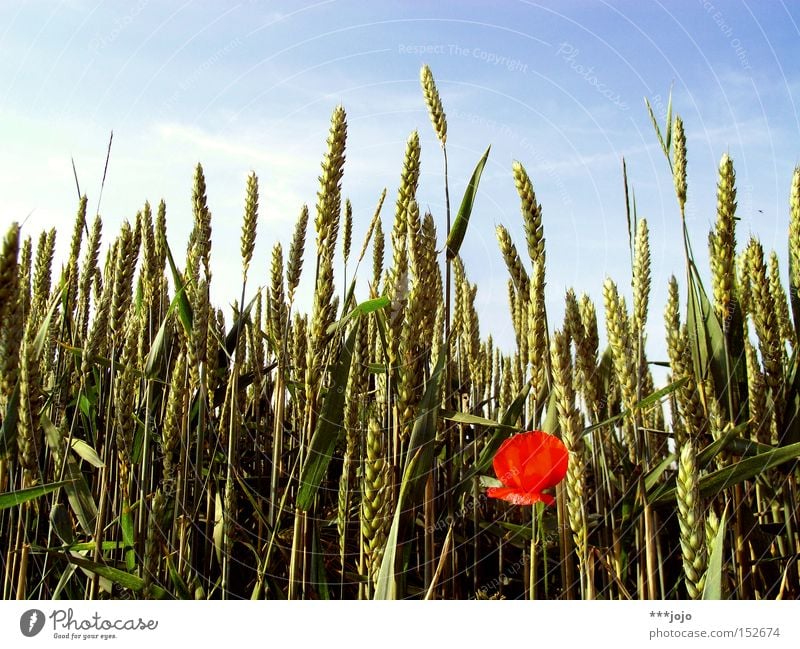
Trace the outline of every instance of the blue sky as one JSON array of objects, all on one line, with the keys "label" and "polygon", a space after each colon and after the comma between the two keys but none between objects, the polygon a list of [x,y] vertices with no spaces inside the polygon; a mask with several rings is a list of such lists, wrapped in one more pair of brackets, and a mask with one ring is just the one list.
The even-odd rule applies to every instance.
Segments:
[{"label": "blue sky", "polygon": [[[182,254],[191,224],[190,193],[194,164],[204,163],[213,218],[214,300],[223,306],[238,296],[240,272],[238,253],[246,174],[255,169],[261,184],[261,213],[252,282],[266,283],[271,245],[287,241],[302,203],[314,204],[330,114],[338,102],[347,109],[349,128],[344,190],[354,204],[357,249],[383,186],[389,189],[383,227],[390,228],[405,140],[417,128],[422,140],[422,177],[417,199],[432,212],[444,238],[442,157],[419,88],[419,66],[431,65],[447,112],[452,202],[455,210],[472,168],[488,144],[492,149],[462,253],[471,280],[477,282],[482,329],[510,348],[505,269],[495,241],[494,226],[506,224],[522,250],[525,244],[510,164],[517,158],[526,166],[543,207],[548,256],[548,300],[553,326],[559,324],[565,288],[592,294],[602,317],[601,282],[611,275],[628,294],[630,274],[620,160],[625,157],[640,216],[649,220],[653,261],[653,288],[650,329],[651,359],[663,357],[662,315],[668,275],[682,276],[679,218],[671,180],[643,103],[647,95],[662,120],[670,87],[688,134],[689,182],[688,222],[695,250],[705,266],[707,232],[714,222],[716,169],[722,153],[730,152],[737,171],[740,246],[754,233],[785,262],[789,182],[800,151],[800,4],[777,1],[563,2],[361,2],[341,0],[314,2],[28,1],[0,3],[0,227],[22,219],[29,235],[56,224],[65,249],[77,200],[70,159],[74,157],[83,193],[96,205],[109,131],[114,129],[114,144],[101,209],[107,238],[148,200],[167,200],[170,244]],[[308,299],[311,277],[306,275],[300,295]]]}]

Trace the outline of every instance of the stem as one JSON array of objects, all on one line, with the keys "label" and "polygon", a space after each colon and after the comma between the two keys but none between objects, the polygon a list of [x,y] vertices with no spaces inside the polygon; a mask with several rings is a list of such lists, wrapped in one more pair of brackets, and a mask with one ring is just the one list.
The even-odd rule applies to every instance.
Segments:
[{"label": "stem", "polygon": [[654,533],[653,520],[653,511],[647,501],[643,483],[641,484],[644,507],[643,517],[644,519],[644,528],[647,574],[647,595],[650,600],[657,600],[656,577],[656,554],[654,545],[656,540]]},{"label": "stem", "polygon": [[282,363],[279,362],[276,375],[274,391],[276,396],[275,415],[275,419],[273,425],[273,438],[272,461],[270,484],[270,502],[268,514],[268,521],[270,526],[274,525],[275,504],[277,501],[277,496],[282,450],[283,419],[285,406],[285,393],[283,385],[283,375]]},{"label": "stem", "polygon": [[[479,480],[476,475],[473,479],[473,505],[472,509],[473,527],[473,565],[472,569],[473,575],[473,592],[477,593],[478,589],[478,568],[480,560],[479,553],[478,533],[479,527],[478,513],[479,493]],[[477,440],[473,440],[473,461],[477,466],[478,458],[478,453]]]},{"label": "stem", "polygon": [[26,599],[26,588],[28,560],[30,550],[30,546],[27,542],[22,545],[21,552],[20,566],[18,580],[16,598],[18,600],[22,600]]},{"label": "stem", "polygon": [[425,587],[429,596],[425,599],[429,599],[432,595],[435,587],[434,580],[433,568],[435,548],[434,535],[434,526],[435,528],[433,503],[434,493],[434,478],[433,473],[430,473],[425,484],[425,498],[423,508],[423,515],[425,528],[424,537],[424,573]]},{"label": "stem", "polygon": [[[545,599],[549,599],[549,594],[547,574],[547,544],[545,541],[542,545],[542,552],[543,558],[542,562],[543,568],[543,577],[545,593]],[[545,537],[543,524],[544,504],[534,506],[537,516],[537,524],[539,532],[539,536],[543,538]]]},{"label": "stem", "polygon": [[274,513],[281,470],[283,439],[283,423],[285,411],[285,403],[286,393],[284,383],[284,374],[286,370],[288,355],[288,342],[293,302],[290,299],[283,331],[283,344],[278,353],[274,393],[276,397],[276,401],[273,425],[273,435],[272,462],[270,484],[270,502],[268,514],[268,521],[270,525],[274,525]]},{"label": "stem", "polygon": [[557,496],[556,501],[561,552],[560,561],[564,594],[568,599],[572,599],[572,593],[575,579],[574,572],[574,561],[572,557],[572,548],[574,544],[570,532],[570,528],[566,502],[566,489],[560,485],[557,489]]},{"label": "stem", "polygon": [[289,580],[288,599],[293,600],[298,599],[298,583],[297,576],[299,559],[301,550],[299,546],[299,538],[301,531],[301,523],[302,513],[299,509],[295,509],[295,515],[293,533],[293,538],[290,556],[289,575]]},{"label": "stem", "polygon": [[[451,263],[446,253],[446,269],[445,290],[446,294],[445,301],[445,340],[449,342],[450,330],[450,324],[451,272]],[[451,225],[451,214],[449,192],[448,161],[446,146],[443,146],[445,191],[446,223],[447,236],[449,236]],[[449,344],[446,349],[446,376],[449,376]],[[449,390],[450,386],[448,381],[447,388]]]},{"label": "stem", "polygon": [[529,599],[532,601],[536,599],[535,592],[535,586],[537,579],[536,544],[537,546],[537,531],[535,505],[531,509],[531,533],[530,554],[529,563],[530,567],[529,590]]},{"label": "stem", "polygon": [[[105,514],[106,501],[108,488],[108,472],[111,465],[110,423],[112,419],[111,409],[113,400],[109,398],[106,415],[105,430],[102,446],[102,456],[104,465],[100,470],[100,496],[98,502],[96,523],[94,536],[95,546],[93,554],[93,559],[96,563],[100,563],[102,555],[102,544],[104,536]],[[108,394],[113,395],[116,354],[115,350],[112,350],[111,359],[109,388]],[[89,599],[95,599],[98,593],[99,583],[99,576],[96,572],[91,579],[91,585]]]},{"label": "stem", "polygon": [[[451,262],[445,245],[445,289],[444,306],[445,324],[444,351],[445,355],[444,376],[445,388],[443,392],[445,408],[450,405],[452,384],[450,355],[451,349],[451,314],[450,310],[451,298]],[[453,471],[452,462],[451,427],[446,424],[443,433],[445,448],[445,456],[449,461],[444,463],[445,485],[451,485]],[[448,159],[446,145],[442,144],[444,171],[446,220],[446,237],[449,237],[451,226],[451,213],[449,191]],[[454,520],[454,507],[452,490],[447,488],[445,504],[449,520]],[[456,576],[456,552],[451,553],[450,571],[452,576]]]},{"label": "stem", "polygon": [[239,365],[241,361],[241,333],[244,317],[244,301],[246,290],[246,267],[245,271],[238,311],[236,341],[229,389],[230,407],[228,426],[228,446],[225,491],[223,497],[223,518],[224,549],[222,567],[222,600],[227,599],[230,586],[230,556],[233,544],[232,531],[234,523],[233,512],[229,510],[230,495],[234,488],[234,474],[236,470],[236,458],[238,443],[238,401],[237,397]]}]

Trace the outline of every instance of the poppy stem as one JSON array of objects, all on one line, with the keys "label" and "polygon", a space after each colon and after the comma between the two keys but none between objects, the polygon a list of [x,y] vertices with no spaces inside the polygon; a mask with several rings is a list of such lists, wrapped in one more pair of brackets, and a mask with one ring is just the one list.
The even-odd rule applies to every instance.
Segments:
[{"label": "poppy stem", "polygon": [[537,567],[536,552],[536,547],[538,543],[537,508],[537,503],[534,503],[531,509],[531,533],[530,557],[529,600],[536,600]]},{"label": "poppy stem", "polygon": [[[548,564],[547,553],[547,542],[542,542],[542,557],[543,573],[542,577],[544,582],[544,599],[549,600],[548,580],[547,569]],[[542,539],[546,539],[546,535],[543,520],[545,505],[542,503],[536,503],[534,507],[537,515],[537,519],[536,523],[539,531],[539,534]]]},{"label": "poppy stem", "polygon": [[[531,511],[532,515],[531,526],[530,564],[529,583],[529,600],[536,600],[536,585],[539,581],[538,572],[537,552],[536,548],[540,543],[540,539],[544,538],[543,529],[543,515],[545,507],[543,502],[537,502],[532,505]],[[545,600],[548,596],[547,589],[547,573],[546,544],[542,544],[543,558],[543,571],[542,578],[545,588]]]}]

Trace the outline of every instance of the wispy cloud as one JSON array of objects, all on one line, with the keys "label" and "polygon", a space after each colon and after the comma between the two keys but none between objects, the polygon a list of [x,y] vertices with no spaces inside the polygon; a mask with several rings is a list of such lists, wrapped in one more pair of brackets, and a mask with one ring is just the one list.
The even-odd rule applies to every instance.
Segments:
[{"label": "wispy cloud", "polygon": [[159,137],[168,143],[178,146],[190,144],[199,155],[214,154],[222,155],[245,163],[252,162],[259,162],[280,167],[290,172],[307,166],[307,161],[303,156],[274,151],[246,144],[245,139],[226,136],[213,135],[195,126],[190,126],[177,123],[165,123],[156,125],[155,129]]}]

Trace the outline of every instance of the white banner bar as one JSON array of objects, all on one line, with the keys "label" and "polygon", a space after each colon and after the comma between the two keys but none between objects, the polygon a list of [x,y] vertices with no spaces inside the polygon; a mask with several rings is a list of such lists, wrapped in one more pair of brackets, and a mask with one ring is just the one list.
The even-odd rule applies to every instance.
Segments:
[{"label": "white banner bar", "polygon": [[93,646],[149,648],[155,646],[207,648],[259,646],[326,647],[434,647],[497,647],[513,646],[562,648],[586,646],[641,647],[699,646],[738,647],[800,647],[800,602],[552,602],[501,601],[435,602],[308,602],[246,601],[232,602],[126,601],[82,602],[25,601],[0,603],[0,635],[3,647],[84,647]]}]

